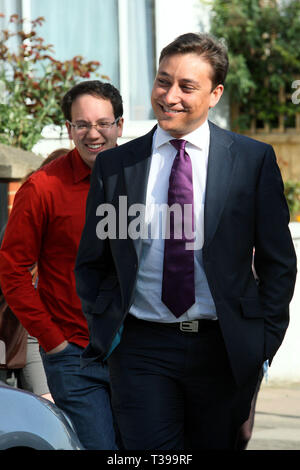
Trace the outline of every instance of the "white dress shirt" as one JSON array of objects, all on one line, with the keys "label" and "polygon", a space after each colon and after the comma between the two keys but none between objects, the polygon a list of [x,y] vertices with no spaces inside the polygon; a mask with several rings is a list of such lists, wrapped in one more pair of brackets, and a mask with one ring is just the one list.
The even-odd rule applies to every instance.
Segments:
[{"label": "white dress shirt", "polygon": [[202,318],[216,319],[216,310],[203,269],[202,260],[202,248],[204,240],[204,204],[207,170],[210,135],[208,122],[206,122],[197,129],[182,138],[187,140],[186,151],[190,156],[192,164],[193,178],[195,231],[196,236],[194,253],[195,267],[195,304],[177,319],[169,310],[161,300],[164,251],[164,239],[162,235],[164,231],[162,226],[163,218],[159,209],[168,203],[168,196],[169,178],[174,159],[176,155],[176,149],[168,142],[174,138],[158,126],[153,138],[152,155],[146,194],[145,227],[148,237],[142,240],[142,248],[134,300],[130,313],[141,319],[152,321],[165,322],[187,321]]}]

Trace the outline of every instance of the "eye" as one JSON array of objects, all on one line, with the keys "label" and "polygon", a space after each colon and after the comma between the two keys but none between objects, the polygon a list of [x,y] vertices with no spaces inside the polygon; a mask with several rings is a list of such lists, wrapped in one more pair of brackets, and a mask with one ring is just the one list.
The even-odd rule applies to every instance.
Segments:
[{"label": "eye", "polygon": [[182,85],[181,88],[183,91],[189,93],[194,91],[196,89],[193,86],[189,85]]},{"label": "eye", "polygon": [[101,122],[97,122],[97,126],[104,128],[110,127],[111,125],[111,123],[106,121],[99,121]]},{"label": "eye", "polygon": [[160,86],[169,86],[170,84],[171,83],[167,80],[162,78],[157,78],[157,81]]},{"label": "eye", "polygon": [[88,123],[84,122],[77,122],[76,125],[78,129],[86,129],[88,127]]}]

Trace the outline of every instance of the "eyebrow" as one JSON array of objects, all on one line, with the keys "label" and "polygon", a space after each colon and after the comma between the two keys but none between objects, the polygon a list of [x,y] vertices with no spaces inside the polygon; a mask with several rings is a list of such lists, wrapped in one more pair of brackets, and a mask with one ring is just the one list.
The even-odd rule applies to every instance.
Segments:
[{"label": "eyebrow", "polygon": [[[184,78],[179,81],[188,84],[192,84],[196,86],[200,86],[200,84],[195,80],[190,79],[186,78]],[[157,75],[158,77],[161,76],[168,78],[171,78],[171,74],[170,76],[167,72],[161,71],[162,72],[158,72]]]}]

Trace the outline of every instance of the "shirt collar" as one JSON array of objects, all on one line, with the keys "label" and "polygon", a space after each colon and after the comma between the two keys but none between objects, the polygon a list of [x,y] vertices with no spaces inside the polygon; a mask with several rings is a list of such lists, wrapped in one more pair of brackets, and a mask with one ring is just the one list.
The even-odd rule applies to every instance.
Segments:
[{"label": "shirt collar", "polygon": [[71,154],[71,162],[73,173],[73,180],[75,184],[81,181],[90,176],[91,172],[91,168],[86,165],[86,164],[81,157],[77,149],[75,148],[70,152]]},{"label": "shirt collar", "polygon": [[[210,133],[209,129],[208,120],[206,120],[202,125],[190,133],[182,137],[182,139],[187,140],[191,144],[202,150],[208,146]],[[158,125],[155,135],[155,147],[158,148],[163,145],[167,144],[170,140],[175,139],[168,132],[164,130]]]}]

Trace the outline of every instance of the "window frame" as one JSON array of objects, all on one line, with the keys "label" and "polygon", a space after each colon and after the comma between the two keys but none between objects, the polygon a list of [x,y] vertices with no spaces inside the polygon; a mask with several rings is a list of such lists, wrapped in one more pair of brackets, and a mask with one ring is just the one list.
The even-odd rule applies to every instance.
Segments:
[{"label": "window frame", "polygon": [[[119,24],[119,54],[120,66],[120,91],[123,101],[124,115],[124,123],[123,138],[127,140],[144,134],[150,130],[156,123],[156,119],[142,120],[130,120],[130,100],[129,95],[130,85],[128,65],[128,61],[126,59],[129,54],[129,39],[127,34],[128,20],[128,0],[118,0]],[[157,0],[154,0],[155,18],[155,24],[154,37],[155,44],[157,47],[156,39],[156,10]]]}]

